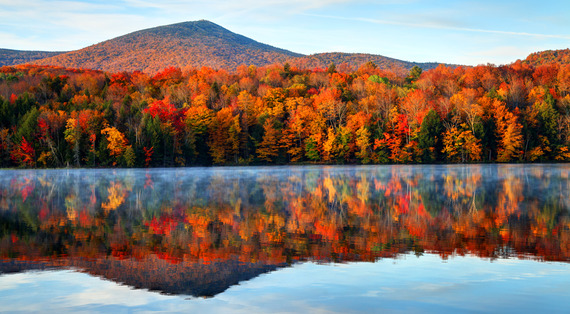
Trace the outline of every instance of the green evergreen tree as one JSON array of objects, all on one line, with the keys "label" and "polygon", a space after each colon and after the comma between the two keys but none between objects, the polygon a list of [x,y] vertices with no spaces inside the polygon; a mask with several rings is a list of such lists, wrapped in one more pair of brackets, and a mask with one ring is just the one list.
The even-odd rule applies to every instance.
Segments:
[{"label": "green evergreen tree", "polygon": [[422,152],[421,160],[426,163],[437,161],[439,158],[439,153],[441,150],[441,135],[443,132],[443,126],[440,118],[438,114],[432,108],[424,118],[420,127],[420,131],[418,135],[418,146]]}]

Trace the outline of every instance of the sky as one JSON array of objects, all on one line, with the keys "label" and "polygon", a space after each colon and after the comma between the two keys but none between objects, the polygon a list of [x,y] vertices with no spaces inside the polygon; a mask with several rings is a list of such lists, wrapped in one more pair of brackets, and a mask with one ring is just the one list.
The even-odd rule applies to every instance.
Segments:
[{"label": "sky", "polygon": [[237,33],[270,45],[304,54],[327,52],[355,52],[377,54],[408,61],[423,62],[440,62],[469,65],[486,64],[507,64],[523,58],[534,51],[570,48],[570,1],[564,0],[510,0],[456,1],[388,0],[366,1],[338,0],[195,0],[188,1],[174,0],[71,0],[63,1],[41,0],[0,0],[0,48],[25,50],[65,51],[78,49],[141,29],[182,22],[206,19]]},{"label": "sky", "polygon": [[513,259],[498,259],[491,261],[471,256],[454,256],[444,261],[436,254],[425,254],[420,257],[408,254],[395,259],[385,258],[373,263],[366,262],[339,264],[298,263],[240,283],[211,298],[199,298],[165,295],[145,290],[137,290],[87,274],[67,270],[29,272],[0,275],[0,309],[7,312],[111,312],[250,313],[346,313],[399,312],[426,313],[459,312],[554,312],[569,313],[570,303],[566,302],[570,281],[569,265],[565,263],[547,263],[529,260]]}]

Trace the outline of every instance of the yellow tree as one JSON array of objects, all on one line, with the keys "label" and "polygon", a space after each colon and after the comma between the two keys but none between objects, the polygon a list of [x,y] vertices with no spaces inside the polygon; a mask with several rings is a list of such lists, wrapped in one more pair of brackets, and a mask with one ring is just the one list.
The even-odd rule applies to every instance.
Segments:
[{"label": "yellow tree", "polygon": [[460,128],[453,126],[446,131],[443,138],[444,147],[442,151],[450,162],[480,161],[481,159],[482,147],[479,139],[476,138],[466,124],[462,124]]},{"label": "yellow tree", "polygon": [[[239,112],[237,120],[238,124],[234,127],[232,132],[237,131],[237,136],[238,140],[237,145],[237,152],[239,153],[241,148],[242,155],[248,157],[250,154],[248,146],[248,141],[250,137],[250,128],[257,123],[257,118],[264,109],[264,103],[260,98],[253,96],[246,91],[242,91],[237,98],[237,107],[239,108]],[[229,135],[233,137],[234,132]]]},{"label": "yellow tree", "polygon": [[[128,142],[123,133],[122,133],[114,127],[107,127],[101,130],[101,134],[105,135],[108,143],[107,147],[110,151],[110,155],[114,157],[118,160],[127,150],[131,151],[132,147],[128,143]],[[134,160],[133,160],[126,160],[127,164],[132,164]],[[128,156],[127,155],[128,159],[132,158],[132,156]],[[113,164],[116,165],[116,160]]]},{"label": "yellow tree", "polygon": [[475,131],[475,123],[478,117],[480,117],[483,113],[483,109],[477,102],[478,93],[477,90],[470,88],[465,88],[458,93],[454,94],[450,99],[452,104],[461,114],[469,126],[473,134]]},{"label": "yellow tree", "polygon": [[341,90],[334,88],[330,89],[327,89],[323,91],[315,97],[314,103],[317,110],[319,114],[328,120],[329,125],[336,129],[342,124],[346,114],[347,109],[345,103],[341,99]]},{"label": "yellow tree", "polygon": [[385,120],[389,119],[390,111],[395,105],[397,96],[395,91],[391,88],[385,84],[373,82],[369,80],[366,83],[364,97],[359,101],[360,109],[366,113],[370,113],[381,116]]},{"label": "yellow tree", "polygon": [[259,158],[268,162],[273,162],[275,157],[279,156],[279,143],[280,131],[275,128],[273,119],[267,119],[263,125],[264,131],[263,139],[259,146],[257,150],[257,154]]},{"label": "yellow tree", "polygon": [[284,116],[285,112],[285,106],[286,95],[285,91],[281,88],[273,88],[269,89],[263,98],[263,102],[266,112],[278,119],[282,120]]},{"label": "yellow tree", "polygon": [[557,76],[558,86],[558,88],[560,92],[560,95],[564,97],[565,96],[570,95],[570,64],[561,65]]},{"label": "yellow tree", "polygon": [[80,162],[79,157],[79,152],[80,148],[79,145],[79,141],[81,136],[81,132],[79,124],[77,119],[73,118],[68,118],[66,125],[66,129],[64,133],[65,139],[69,144],[73,150],[74,154],[74,163],[78,166]]},{"label": "yellow tree", "polygon": [[363,125],[356,132],[356,145],[358,149],[356,153],[356,157],[360,159],[363,164],[366,164],[370,162],[370,145],[371,147],[370,138],[371,134],[367,127]]},{"label": "yellow tree", "polygon": [[292,107],[287,106],[290,111],[292,117],[288,120],[281,139],[281,147],[288,153],[291,162],[295,162],[300,161],[303,157],[303,153],[305,149],[304,144],[306,138],[310,136],[311,132],[309,126],[312,121],[318,120],[315,112],[311,106],[303,105],[301,101],[295,101],[296,104],[289,103]]},{"label": "yellow tree", "polygon": [[329,162],[335,158],[336,158],[337,145],[336,144],[336,133],[334,129],[335,128],[329,127],[327,131],[327,135],[326,139],[323,143],[323,161],[328,162]]},{"label": "yellow tree", "polygon": [[518,121],[517,117],[513,112],[509,111],[503,102],[499,101],[495,101],[494,108],[494,114],[496,122],[497,134],[499,141],[498,154],[497,161],[502,162],[508,162],[518,158],[522,155],[523,137],[521,133],[522,126]]},{"label": "yellow tree", "polygon": [[208,144],[214,163],[218,164],[222,164],[229,161],[233,158],[233,162],[237,163],[239,150],[239,137],[241,130],[239,119],[239,115],[233,115],[231,108],[226,107],[217,112],[210,124],[210,131],[209,129],[210,138]]},{"label": "yellow tree", "polygon": [[262,100],[252,95],[246,91],[241,91],[237,98],[237,105],[240,111],[244,116],[246,123],[247,127],[254,125],[259,114],[264,109],[264,105]]},{"label": "yellow tree", "polygon": [[296,162],[302,159],[303,155],[303,147],[302,145],[303,141],[302,132],[296,130],[295,126],[295,120],[291,119],[283,130],[283,136],[282,134],[280,145],[289,156],[291,162]]},{"label": "yellow tree", "polygon": [[188,108],[185,114],[186,116],[185,120],[186,126],[186,143],[192,152],[195,158],[198,154],[197,142],[200,140],[205,144],[205,139],[213,119],[214,114],[212,110],[208,108],[204,105],[199,105]]}]

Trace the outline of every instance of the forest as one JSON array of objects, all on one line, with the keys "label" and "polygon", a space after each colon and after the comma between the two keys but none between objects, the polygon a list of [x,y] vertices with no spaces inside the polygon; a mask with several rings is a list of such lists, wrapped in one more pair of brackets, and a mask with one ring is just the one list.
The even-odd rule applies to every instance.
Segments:
[{"label": "forest", "polygon": [[53,167],[154,167],[228,165],[301,164],[363,164],[518,162],[561,162],[570,160],[570,64],[548,63],[535,66],[518,61],[506,66],[447,67],[443,65],[426,71],[416,66],[409,71],[399,68],[384,70],[369,62],[357,68],[342,64],[308,70],[286,64],[276,64],[264,67],[240,66],[233,72],[202,67],[183,71],[172,66],[154,75],[137,72],[110,73],[92,70],[28,65],[0,67],[0,167],[48,168]]}]

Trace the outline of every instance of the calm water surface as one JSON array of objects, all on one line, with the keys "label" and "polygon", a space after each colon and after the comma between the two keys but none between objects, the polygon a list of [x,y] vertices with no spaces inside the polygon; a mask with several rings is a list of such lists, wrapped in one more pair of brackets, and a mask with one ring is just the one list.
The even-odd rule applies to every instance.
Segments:
[{"label": "calm water surface", "polygon": [[0,170],[0,311],[49,311],[53,312],[102,311],[296,312],[401,312],[484,311],[570,312],[570,263],[570,165],[458,165],[450,166],[269,167],[114,170]]}]

